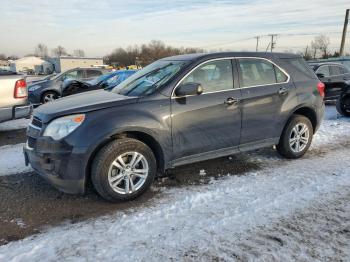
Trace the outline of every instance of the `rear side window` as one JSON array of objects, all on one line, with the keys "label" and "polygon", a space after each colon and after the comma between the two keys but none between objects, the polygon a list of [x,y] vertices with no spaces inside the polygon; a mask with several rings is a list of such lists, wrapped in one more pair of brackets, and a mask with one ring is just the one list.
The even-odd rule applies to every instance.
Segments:
[{"label": "rear side window", "polygon": [[97,77],[103,74],[102,73],[102,72],[97,70],[87,70],[87,78]]},{"label": "rear side window", "polygon": [[285,63],[288,68],[288,72],[293,78],[293,80],[303,80],[303,79],[307,80],[311,78],[314,79],[318,78],[316,77],[314,72],[310,66],[306,63],[304,59],[300,58],[283,58],[279,60]]},{"label": "rear side window", "polygon": [[329,67],[332,69],[330,71],[332,76],[335,76],[344,74],[348,73],[348,71],[345,67],[334,65]]},{"label": "rear side window", "polygon": [[288,78],[286,74],[272,63],[268,61],[263,59],[244,58],[238,60],[240,73],[240,79],[241,87],[246,87],[263,85],[279,83],[285,82]]},{"label": "rear side window", "polygon": [[328,65],[322,65],[324,66],[320,66],[316,71],[317,74],[321,74],[325,77],[329,77],[331,74],[330,75],[330,70]]}]

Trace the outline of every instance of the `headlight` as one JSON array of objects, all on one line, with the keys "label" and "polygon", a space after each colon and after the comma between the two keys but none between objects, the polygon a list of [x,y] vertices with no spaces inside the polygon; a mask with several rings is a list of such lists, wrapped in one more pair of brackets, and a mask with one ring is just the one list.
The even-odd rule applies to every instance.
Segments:
[{"label": "headlight", "polygon": [[39,85],[32,85],[34,86],[30,86],[28,89],[28,91],[32,92],[42,87]]},{"label": "headlight", "polygon": [[58,118],[52,121],[46,128],[43,135],[44,136],[52,137],[55,140],[59,140],[64,137],[65,137],[71,133],[78,127],[82,124],[85,118],[85,114],[78,114],[76,115],[72,115]]}]

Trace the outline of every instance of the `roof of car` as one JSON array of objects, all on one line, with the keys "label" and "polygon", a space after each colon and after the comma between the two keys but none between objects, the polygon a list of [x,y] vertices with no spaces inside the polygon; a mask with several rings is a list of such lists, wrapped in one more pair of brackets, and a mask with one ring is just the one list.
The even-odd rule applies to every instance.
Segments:
[{"label": "roof of car", "polygon": [[340,63],[332,62],[324,62],[320,63],[309,63],[314,66],[331,65],[335,65],[344,67],[344,65]]},{"label": "roof of car", "polygon": [[276,58],[274,57],[283,58],[298,58],[302,57],[299,55],[288,53],[282,53],[260,52],[216,52],[214,53],[197,53],[181,55],[163,58],[162,60],[183,61],[192,60],[203,59],[207,58],[208,59],[220,58],[231,57],[253,57],[272,58]]}]

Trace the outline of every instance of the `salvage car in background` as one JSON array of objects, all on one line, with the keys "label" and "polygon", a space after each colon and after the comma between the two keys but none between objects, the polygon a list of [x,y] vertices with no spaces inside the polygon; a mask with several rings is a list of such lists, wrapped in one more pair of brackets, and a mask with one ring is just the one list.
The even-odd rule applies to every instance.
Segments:
[{"label": "salvage car in background", "polygon": [[341,64],[335,63],[322,63],[313,65],[313,69],[318,77],[325,85],[325,100],[334,100],[338,99],[341,94],[346,90],[350,88],[350,70]]},{"label": "salvage car in background", "polygon": [[83,92],[91,91],[99,89],[109,89],[113,88],[126,79],[136,72],[136,70],[121,70],[119,71],[115,71],[101,76],[91,80],[67,79],[62,83],[62,90],[61,95],[62,97]]},{"label": "salvage car in background", "polygon": [[100,76],[107,72],[106,70],[97,68],[76,68],[64,72],[52,77],[45,80],[39,81],[32,84],[28,86],[29,100],[33,105],[37,105],[46,103],[54,100],[62,96],[61,87],[64,80],[69,79],[87,80],[95,78]]},{"label": "salvage car in background", "polygon": [[24,76],[13,72],[4,70],[0,70],[0,122],[3,122],[9,120],[28,117],[31,112],[31,107],[28,102],[27,97],[28,96],[27,89],[27,85]]},{"label": "salvage car in background", "polygon": [[342,90],[344,91],[342,92],[337,100],[336,106],[337,110],[341,115],[345,116],[350,117],[350,87]]}]

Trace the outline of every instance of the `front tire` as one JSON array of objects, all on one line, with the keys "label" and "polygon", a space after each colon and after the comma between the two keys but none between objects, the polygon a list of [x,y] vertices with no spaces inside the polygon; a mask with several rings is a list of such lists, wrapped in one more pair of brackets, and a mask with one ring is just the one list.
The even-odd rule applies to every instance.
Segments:
[{"label": "front tire", "polygon": [[55,100],[59,98],[58,94],[56,92],[52,91],[47,91],[49,92],[45,92],[42,96],[41,100],[42,104],[43,104],[54,101]]},{"label": "front tire", "polygon": [[337,100],[336,104],[336,108],[339,114],[343,115],[344,116],[350,117],[350,94],[346,95],[344,95],[339,97]]},{"label": "front tire", "polygon": [[299,115],[293,115],[289,121],[284,129],[280,138],[279,144],[277,146],[277,151],[283,156],[290,159],[294,159],[302,157],[306,152],[310,146],[312,141],[313,135],[313,128],[311,123],[309,119],[303,116]]},{"label": "front tire", "polygon": [[130,200],[136,198],[145,192],[150,186],[155,178],[157,169],[155,156],[150,148],[143,143],[135,139],[127,138],[111,142],[101,149],[93,161],[91,173],[92,182],[97,192],[105,199],[113,202]]}]

